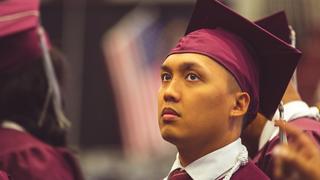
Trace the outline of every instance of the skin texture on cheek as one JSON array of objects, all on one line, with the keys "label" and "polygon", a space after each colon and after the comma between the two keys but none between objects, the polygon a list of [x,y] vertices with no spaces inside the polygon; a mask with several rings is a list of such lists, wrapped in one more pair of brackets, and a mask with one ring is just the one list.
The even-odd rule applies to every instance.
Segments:
[{"label": "skin texture on cheek", "polygon": [[190,97],[190,102],[194,102],[194,105],[190,105],[189,110],[193,109],[193,113],[190,113],[192,118],[186,120],[193,121],[197,121],[191,124],[198,129],[195,133],[197,133],[201,137],[211,136],[212,139],[215,134],[221,134],[219,131],[225,128],[227,119],[226,118],[228,115],[226,96],[220,89],[221,88],[212,86],[210,87],[203,87],[203,91],[201,91],[194,96],[196,97]]}]

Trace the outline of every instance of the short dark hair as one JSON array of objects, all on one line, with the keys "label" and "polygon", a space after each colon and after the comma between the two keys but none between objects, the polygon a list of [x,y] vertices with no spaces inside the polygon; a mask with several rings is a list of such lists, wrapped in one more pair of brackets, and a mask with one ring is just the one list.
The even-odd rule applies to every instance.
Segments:
[{"label": "short dark hair", "polygon": [[[34,60],[13,71],[4,72],[0,72],[0,123],[4,120],[8,120],[16,122],[34,136],[47,143],[54,146],[66,146],[66,130],[59,127],[57,123],[55,114],[53,109],[52,100],[50,101],[44,123],[40,128],[38,122],[41,113],[43,109],[48,89],[48,84],[43,63],[44,62],[42,57],[39,58]],[[52,61],[57,77],[58,82],[62,86],[64,85],[65,75],[65,59],[60,51],[55,48],[51,48],[50,53]]]}]

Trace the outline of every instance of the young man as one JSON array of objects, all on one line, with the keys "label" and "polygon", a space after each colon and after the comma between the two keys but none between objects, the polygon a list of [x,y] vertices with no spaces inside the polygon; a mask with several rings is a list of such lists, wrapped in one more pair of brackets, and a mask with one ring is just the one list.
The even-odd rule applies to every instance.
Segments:
[{"label": "young man", "polygon": [[169,174],[165,179],[194,179],[198,180],[227,179],[268,179],[248,158],[246,147],[242,145],[240,137],[242,127],[249,123],[256,115],[258,111],[268,117],[273,115],[281,99],[282,95],[300,57],[300,52],[290,46],[258,26],[237,14],[217,1],[209,0],[198,0],[196,6],[185,35],[171,52],[162,65],[161,75],[162,83],[159,91],[158,106],[160,131],[163,138],[177,147],[178,151],[177,158]]}]

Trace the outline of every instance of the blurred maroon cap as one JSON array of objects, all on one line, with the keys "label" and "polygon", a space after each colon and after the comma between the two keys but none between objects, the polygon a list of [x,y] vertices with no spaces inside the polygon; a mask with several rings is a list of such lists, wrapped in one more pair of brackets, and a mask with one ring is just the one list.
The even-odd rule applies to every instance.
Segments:
[{"label": "blurred maroon cap", "polygon": [[250,95],[251,100],[247,114],[248,120],[252,120],[256,115],[258,111],[268,118],[272,117],[278,106],[301,55],[300,51],[292,47],[287,43],[266,30],[236,13],[221,3],[215,0],[198,0],[184,37],[182,37],[176,47],[169,54],[193,52],[205,55],[211,58],[227,69],[233,76],[242,90]]},{"label": "blurred maroon cap", "polygon": [[288,21],[286,15],[284,11],[281,11],[266,17],[255,22],[258,25],[271,33],[289,44],[291,44],[291,42],[290,35],[291,35]]},{"label": "blurred maroon cap", "polygon": [[38,25],[39,15],[39,0],[4,0],[0,1],[0,37],[6,36],[29,29]]},{"label": "blurred maroon cap", "polygon": [[31,61],[35,60],[42,56],[42,51],[40,47],[40,42],[39,37],[37,31],[39,24],[39,0],[2,0],[0,3],[0,72],[7,71],[11,71],[26,64]]}]

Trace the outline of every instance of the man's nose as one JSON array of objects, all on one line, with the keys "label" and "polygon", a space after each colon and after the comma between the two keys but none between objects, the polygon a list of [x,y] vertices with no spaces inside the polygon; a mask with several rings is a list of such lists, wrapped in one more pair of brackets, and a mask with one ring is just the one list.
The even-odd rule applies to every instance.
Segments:
[{"label": "man's nose", "polygon": [[172,79],[167,86],[164,91],[164,100],[167,102],[177,102],[179,101],[181,97],[181,93],[180,90],[181,86],[179,82],[180,81],[176,79]]}]

